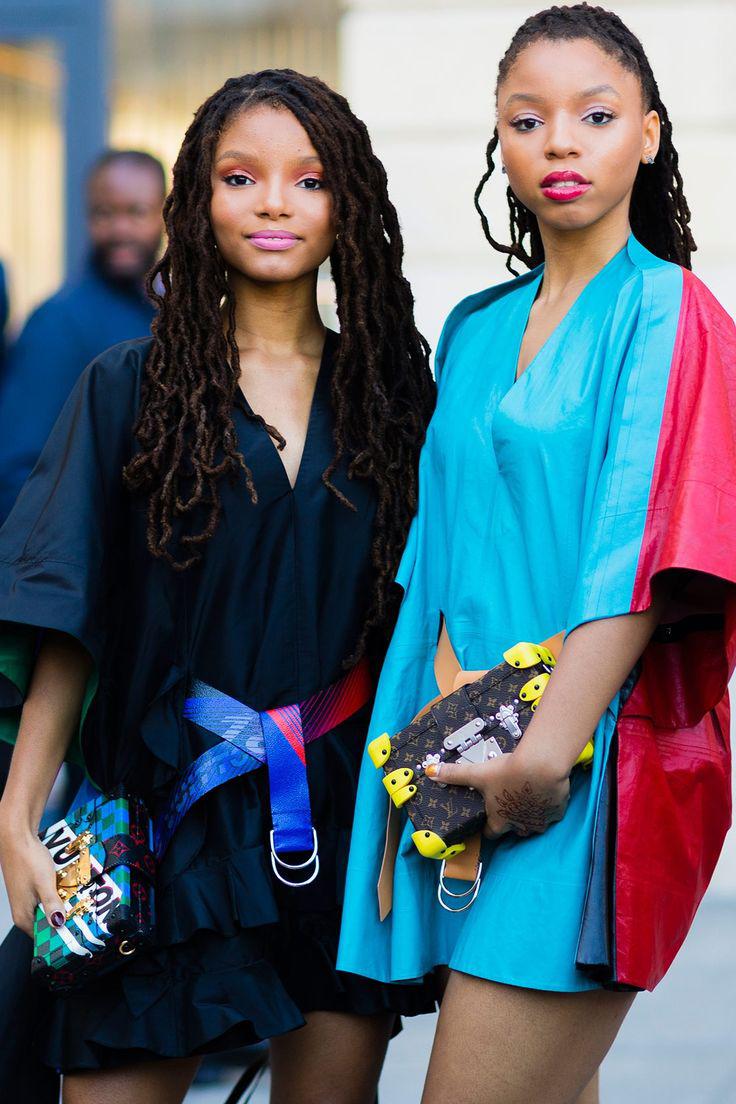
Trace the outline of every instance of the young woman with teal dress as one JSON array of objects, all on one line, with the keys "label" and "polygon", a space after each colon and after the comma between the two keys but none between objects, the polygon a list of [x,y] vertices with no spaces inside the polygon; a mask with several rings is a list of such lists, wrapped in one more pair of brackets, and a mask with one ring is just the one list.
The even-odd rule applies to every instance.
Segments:
[{"label": "young woman with teal dress", "polygon": [[[463,911],[446,912],[437,901],[438,865],[416,851],[406,815],[393,870],[391,907],[377,904],[387,820],[387,793],[367,756],[360,781],[338,965],[344,970],[392,982],[421,978],[439,965],[450,968],[423,1100],[427,1104],[587,1104],[598,1099],[597,1071],[638,989],[653,988],[678,952],[713,870],[730,820],[727,680],[734,658],[736,555],[736,346],[732,322],[689,269],[693,243],[670,122],[642,45],[613,13],[583,4],[543,11],[520,27],[501,63],[497,87],[497,124],[476,203],[499,158],[508,177],[512,245],[489,242],[531,271],[460,302],[446,323],[435,360],[439,395],[420,463],[419,505],[397,579],[405,595],[380,681],[368,739],[401,729],[438,691],[435,658],[456,655],[455,687],[476,678],[518,640],[541,642],[564,629],[565,645],[533,720],[516,752],[482,764],[426,765],[426,773],[444,784],[472,785],[484,795],[487,817],[478,899]],[[573,766],[593,734],[595,752],[590,770]]]}]

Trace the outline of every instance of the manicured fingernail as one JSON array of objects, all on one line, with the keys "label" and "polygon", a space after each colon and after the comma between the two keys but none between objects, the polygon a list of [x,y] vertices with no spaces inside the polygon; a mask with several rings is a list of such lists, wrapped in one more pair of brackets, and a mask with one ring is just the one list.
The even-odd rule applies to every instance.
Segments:
[{"label": "manicured fingernail", "polygon": [[57,911],[52,914],[51,918],[51,922],[54,927],[59,928],[64,925],[64,917],[63,913]]},{"label": "manicured fingernail", "polygon": [[425,772],[426,775],[431,778],[435,778],[439,776],[440,770],[440,765],[431,764],[426,767]]}]

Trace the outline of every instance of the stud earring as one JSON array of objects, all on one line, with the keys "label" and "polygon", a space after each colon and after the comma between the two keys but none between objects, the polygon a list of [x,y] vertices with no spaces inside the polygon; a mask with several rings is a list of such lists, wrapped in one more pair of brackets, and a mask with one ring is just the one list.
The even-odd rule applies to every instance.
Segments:
[{"label": "stud earring", "polygon": [[507,170],[504,164],[501,165],[501,170],[502,174],[507,175]]},{"label": "stud earring", "polygon": [[651,165],[655,163],[655,158],[651,155],[647,155],[645,160],[647,165]]}]

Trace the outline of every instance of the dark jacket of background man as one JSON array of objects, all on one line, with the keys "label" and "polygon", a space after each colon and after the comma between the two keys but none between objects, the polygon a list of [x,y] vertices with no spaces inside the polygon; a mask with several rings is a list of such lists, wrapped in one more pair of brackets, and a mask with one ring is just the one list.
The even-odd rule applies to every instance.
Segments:
[{"label": "dark jacket of background man", "polygon": [[89,362],[111,345],[148,334],[155,310],[144,294],[143,279],[155,260],[161,243],[165,173],[159,160],[139,151],[108,151],[97,161],[88,178],[88,228],[91,246],[87,269],[78,280],[66,284],[32,313],[16,342],[8,349],[5,369],[0,380],[0,524],[7,517],[20,489],[35,464],[50,431],[75,382]]}]

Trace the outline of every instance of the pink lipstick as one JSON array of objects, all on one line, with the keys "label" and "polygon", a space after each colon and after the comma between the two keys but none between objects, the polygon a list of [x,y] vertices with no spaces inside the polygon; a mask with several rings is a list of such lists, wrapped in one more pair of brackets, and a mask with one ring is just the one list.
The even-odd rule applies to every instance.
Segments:
[{"label": "pink lipstick", "polygon": [[295,235],[287,231],[280,230],[278,231],[260,231],[248,236],[248,239],[258,248],[269,251],[281,251],[286,250],[292,247],[301,240]]},{"label": "pink lipstick", "polygon": [[584,176],[572,170],[551,172],[542,181],[540,187],[546,198],[560,202],[568,202],[579,197],[589,190],[591,184]]}]

